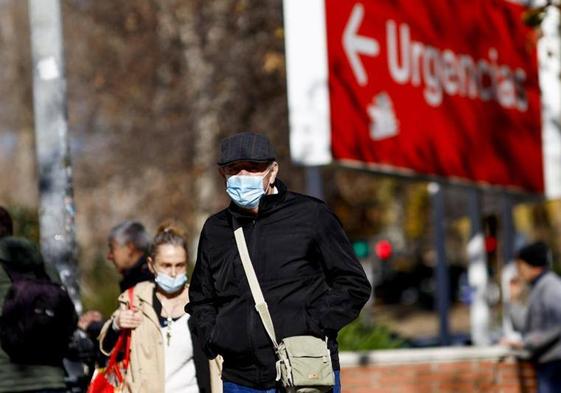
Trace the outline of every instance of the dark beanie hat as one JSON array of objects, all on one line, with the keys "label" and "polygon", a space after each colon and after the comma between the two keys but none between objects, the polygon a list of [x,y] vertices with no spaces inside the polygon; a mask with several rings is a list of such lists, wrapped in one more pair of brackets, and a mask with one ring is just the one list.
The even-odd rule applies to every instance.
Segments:
[{"label": "dark beanie hat", "polygon": [[9,270],[21,273],[26,273],[36,271],[39,269],[43,269],[44,263],[39,250],[32,242],[26,239],[17,237],[5,237],[0,240],[0,264]]},{"label": "dark beanie hat", "polygon": [[528,264],[537,267],[548,266],[550,258],[550,252],[548,247],[545,243],[540,241],[527,245],[520,249],[517,255],[517,258],[522,260]]},{"label": "dark beanie hat", "polygon": [[249,132],[242,132],[226,138],[222,140],[221,145],[220,156],[218,161],[218,165],[223,166],[238,161],[265,162],[274,161],[276,158],[275,152],[269,140],[265,135]]}]

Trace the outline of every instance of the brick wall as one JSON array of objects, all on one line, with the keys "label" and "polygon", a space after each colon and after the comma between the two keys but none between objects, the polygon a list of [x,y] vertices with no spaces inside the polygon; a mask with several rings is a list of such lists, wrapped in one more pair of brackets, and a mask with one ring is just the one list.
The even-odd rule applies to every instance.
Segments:
[{"label": "brick wall", "polygon": [[379,351],[361,354],[355,353],[341,353],[341,373],[343,392],[356,393],[469,393],[479,392],[490,393],[535,393],[535,379],[533,369],[528,363],[518,361],[512,357],[506,357],[503,348],[448,348],[413,350]]}]

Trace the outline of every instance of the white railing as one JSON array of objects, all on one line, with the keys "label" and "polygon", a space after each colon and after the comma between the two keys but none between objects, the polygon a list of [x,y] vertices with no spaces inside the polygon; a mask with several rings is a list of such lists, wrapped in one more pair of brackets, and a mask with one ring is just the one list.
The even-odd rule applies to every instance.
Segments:
[{"label": "white railing", "polygon": [[453,347],[410,349],[382,350],[359,352],[341,352],[339,356],[341,367],[353,367],[371,365],[391,365],[400,364],[423,363],[448,362],[493,359],[498,360],[515,354],[506,348],[498,346],[491,346],[489,347]]}]

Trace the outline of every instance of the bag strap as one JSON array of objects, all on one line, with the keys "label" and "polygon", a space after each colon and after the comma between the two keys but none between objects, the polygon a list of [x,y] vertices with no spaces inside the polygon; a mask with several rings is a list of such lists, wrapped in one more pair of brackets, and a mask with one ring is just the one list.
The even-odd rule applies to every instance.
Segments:
[{"label": "bag strap", "polygon": [[[123,378],[121,371],[119,367],[117,367],[117,357],[123,348],[124,346],[124,357],[122,361],[123,366],[124,370],[127,370],[130,362],[131,331],[132,330],[127,329],[121,332],[115,345],[111,353],[107,364],[106,369],[109,370],[113,369],[119,381],[122,382]],[[129,309],[134,310],[135,306],[133,305],[134,295],[134,287],[128,288],[129,306],[128,304]]]},{"label": "bag strap", "polygon": [[242,227],[240,225],[234,232],[236,242],[246,276],[248,280],[251,292],[255,303],[255,307],[268,334],[276,350],[278,346],[274,327],[271,316],[268,309],[268,306],[265,300],[251,261],[244,235]]},{"label": "bag strap", "polygon": [[[124,354],[123,365],[125,370],[128,369],[129,364],[130,360],[131,335],[131,331],[127,329],[126,334],[125,355]],[[134,287],[132,287],[128,289],[129,304],[129,309],[131,310],[135,310],[135,307],[133,302],[134,300]]]}]

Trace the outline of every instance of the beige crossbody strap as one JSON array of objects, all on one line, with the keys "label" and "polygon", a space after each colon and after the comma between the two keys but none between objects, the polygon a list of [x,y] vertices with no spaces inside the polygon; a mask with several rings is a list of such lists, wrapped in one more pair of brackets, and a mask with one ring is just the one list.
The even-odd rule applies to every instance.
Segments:
[{"label": "beige crossbody strap", "polygon": [[248,280],[251,292],[255,303],[255,307],[270,338],[276,350],[278,346],[274,327],[268,308],[267,304],[264,298],[258,281],[250,258],[245,239],[242,227],[238,227],[234,232],[237,246],[245,273]]}]

